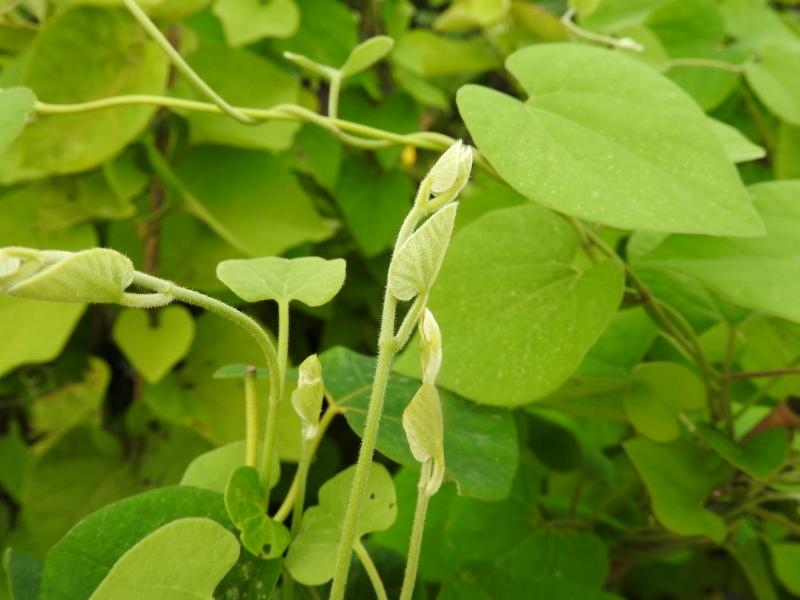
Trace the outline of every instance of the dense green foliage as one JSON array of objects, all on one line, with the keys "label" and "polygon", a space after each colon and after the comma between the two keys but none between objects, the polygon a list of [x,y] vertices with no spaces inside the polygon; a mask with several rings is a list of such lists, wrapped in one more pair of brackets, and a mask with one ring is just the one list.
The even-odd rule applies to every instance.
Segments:
[{"label": "dense green foliage", "polygon": [[401,598],[596,600],[788,599],[800,596],[800,261],[800,1],[774,0],[0,0],[0,549],[0,600],[322,597],[353,598]]}]

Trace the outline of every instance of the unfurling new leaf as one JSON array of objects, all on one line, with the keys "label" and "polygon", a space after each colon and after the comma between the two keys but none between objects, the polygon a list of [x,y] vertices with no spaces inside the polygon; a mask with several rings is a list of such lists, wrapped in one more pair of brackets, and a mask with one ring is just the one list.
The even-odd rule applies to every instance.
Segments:
[{"label": "unfurling new leaf", "polygon": [[63,302],[92,303],[115,303],[121,301],[134,276],[135,270],[131,261],[125,256],[113,250],[98,248],[76,252],[40,250],[16,247],[0,249],[0,292],[10,295],[30,299]]},{"label": "unfurling new leaf", "polygon": [[433,460],[433,470],[425,492],[430,496],[436,493],[442,484],[445,469],[443,420],[441,404],[437,389],[432,383],[425,382],[406,408],[403,414],[402,422],[413,455],[421,464],[429,460]]},{"label": "unfurling new leaf", "polygon": [[390,291],[397,299],[406,301],[428,291],[434,282],[443,262],[453,229],[458,203],[452,203],[442,208],[434,214],[416,231],[406,241],[395,253],[390,265],[388,278]]},{"label": "unfurling new leaf", "polygon": [[419,330],[420,353],[423,381],[434,385],[442,364],[442,341],[440,329],[431,311],[426,308],[420,321]]},{"label": "unfurling new leaf", "polygon": [[437,160],[428,175],[431,185],[431,192],[438,197],[447,197],[448,200],[456,197],[468,181],[472,166],[473,157],[471,147],[458,140]]},{"label": "unfurling new leaf", "polygon": [[304,436],[309,439],[313,438],[317,433],[324,392],[324,387],[321,374],[321,367],[318,357],[314,354],[305,359],[299,368],[299,374],[297,387],[292,393],[291,399],[292,405],[302,421]]}]

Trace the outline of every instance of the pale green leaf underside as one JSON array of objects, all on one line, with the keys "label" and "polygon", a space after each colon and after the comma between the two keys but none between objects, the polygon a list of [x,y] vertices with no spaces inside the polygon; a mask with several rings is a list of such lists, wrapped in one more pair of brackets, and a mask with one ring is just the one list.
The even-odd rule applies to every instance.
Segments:
[{"label": "pale green leaf underside", "polygon": [[263,258],[224,261],[218,265],[217,274],[221,281],[245,301],[252,302],[267,300],[274,300],[280,302],[300,301],[310,306],[320,306],[333,298],[341,288],[344,282],[346,271],[346,262],[342,259],[327,260],[317,257],[304,257],[291,259],[279,257],[261,257]]},{"label": "pale green leaf underside", "polygon": [[[307,510],[303,517],[301,531],[293,541],[284,564],[295,580],[306,585],[321,585],[333,577],[339,539],[355,472],[355,465],[336,475],[323,484],[319,491],[319,504]],[[364,503],[356,528],[358,539],[367,533],[386,529],[395,521],[397,510],[394,482],[385,467],[378,463],[372,463]]]},{"label": "pale green leaf underside", "polygon": [[473,85],[464,86],[458,93],[458,107],[477,145],[498,173],[516,190],[543,205],[587,220],[628,229],[751,236],[760,234],[763,229],[736,172],[700,108],[679,87],[650,68],[619,53],[583,45],[547,44],[526,48],[510,56],[505,65],[531,97],[526,103],[491,89]]},{"label": "pale green leaf underside", "polygon": [[[472,222],[455,236],[431,296],[430,304],[442,331],[444,359],[438,382],[472,400],[485,404],[516,406],[537,400],[556,390],[572,373],[615,313],[621,297],[623,280],[621,268],[610,260],[581,271],[573,265],[579,242],[569,225],[552,211],[530,204],[521,206],[493,211]],[[398,364],[398,371],[416,375],[419,371],[416,345],[412,343]]]},{"label": "pale green leaf underside", "polygon": [[[15,279],[12,274],[11,282],[3,291],[7,294],[22,298],[63,302],[92,303],[116,303],[121,299],[124,292],[133,280],[135,269],[129,258],[115,251],[103,248],[94,248],[70,254],[65,253],[64,258],[54,263],[46,264],[30,276]],[[20,274],[25,269],[21,267]]]},{"label": "pale green leaf underside", "polygon": [[390,265],[388,275],[388,285],[392,293],[400,300],[410,300],[417,295],[429,291],[440,269],[446,253],[454,225],[458,204],[454,202],[442,208],[421,225],[396,251]]},{"label": "pale green leaf underside", "polygon": [[[147,536],[130,549],[117,561],[92,595],[90,600],[186,600],[210,600],[216,586],[236,562],[239,554],[239,544],[230,532],[211,519],[192,517],[170,522]],[[191,556],[189,561],[179,559]]]},{"label": "pale green leaf underside", "polygon": [[800,238],[796,235],[800,225],[800,181],[774,181],[750,187],[754,202],[766,226],[766,237],[751,239],[721,238],[680,235],[670,236],[633,262],[636,269],[674,271],[694,279],[725,299],[744,307],[800,322]]}]

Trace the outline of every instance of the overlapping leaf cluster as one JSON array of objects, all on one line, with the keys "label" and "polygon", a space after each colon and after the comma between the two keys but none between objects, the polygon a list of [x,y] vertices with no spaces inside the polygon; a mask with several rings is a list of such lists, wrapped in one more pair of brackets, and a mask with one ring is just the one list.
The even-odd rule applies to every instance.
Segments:
[{"label": "overlapping leaf cluster", "polygon": [[[593,599],[791,598],[800,595],[800,241],[800,15],[797,0],[451,0],[359,2],[340,0],[0,0],[0,522],[0,600],[85,598],[268,597],[327,592],[354,476],[352,465],[369,408],[382,294],[410,301],[422,292],[444,340],[433,388],[413,339],[392,366],[362,518],[357,523],[348,599],[399,593],[412,530],[420,462],[445,480],[428,504],[414,597]],[[402,247],[393,248],[420,179],[456,138],[475,145],[475,167],[459,203],[440,208]],[[247,333],[202,310],[175,304],[142,312],[130,290],[140,273],[221,297],[276,333],[276,372]],[[456,225],[446,257],[429,243],[443,221]],[[172,300],[167,286],[138,301],[152,307]],[[160,43],[131,9],[142,9],[163,35]],[[270,391],[267,411],[249,405]],[[187,63],[169,58],[165,43]]]}]

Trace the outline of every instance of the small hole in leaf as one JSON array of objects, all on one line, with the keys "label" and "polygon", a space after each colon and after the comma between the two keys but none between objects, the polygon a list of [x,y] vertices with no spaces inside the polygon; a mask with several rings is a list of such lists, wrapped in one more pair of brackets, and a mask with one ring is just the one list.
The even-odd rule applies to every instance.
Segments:
[{"label": "small hole in leaf", "polygon": [[372,500],[374,500],[376,496],[374,492],[372,493],[370,493],[369,499]]},{"label": "small hole in leaf", "polygon": [[267,543],[264,543],[262,547],[262,552],[266,555],[268,555],[271,551],[271,544]]}]

